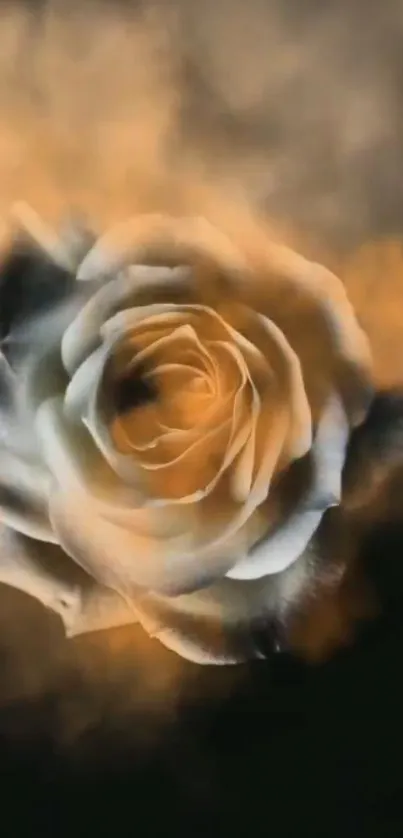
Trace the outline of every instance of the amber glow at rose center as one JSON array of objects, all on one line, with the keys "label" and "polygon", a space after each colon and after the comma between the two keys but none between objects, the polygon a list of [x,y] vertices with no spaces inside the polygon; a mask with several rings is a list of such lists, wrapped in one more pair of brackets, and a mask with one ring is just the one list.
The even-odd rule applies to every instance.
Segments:
[{"label": "amber glow at rose center", "polygon": [[[132,335],[133,352],[142,358],[147,355],[148,370],[146,375],[154,384],[155,398],[113,418],[111,431],[114,442],[120,452],[134,457],[146,473],[146,479],[156,493],[168,498],[179,498],[194,494],[201,486],[207,486],[214,481],[233,429],[233,414],[236,394],[244,382],[237,362],[226,341],[207,339],[206,323],[202,341],[190,323],[184,323],[174,328],[145,331]],[[139,374],[135,355],[131,375]],[[243,400],[251,401],[243,391]]]}]

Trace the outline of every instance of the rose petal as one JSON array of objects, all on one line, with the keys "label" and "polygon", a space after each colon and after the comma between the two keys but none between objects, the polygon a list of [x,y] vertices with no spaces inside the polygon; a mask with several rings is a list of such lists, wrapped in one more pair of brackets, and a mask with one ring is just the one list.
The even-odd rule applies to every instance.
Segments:
[{"label": "rose petal", "polygon": [[256,439],[256,427],[258,420],[261,407],[261,402],[256,388],[250,376],[249,381],[252,393],[252,403],[250,408],[250,412],[248,426],[248,437],[245,441],[243,448],[240,452],[230,478],[230,484],[232,497],[240,503],[244,503],[250,495],[255,465]]},{"label": "rose petal", "polygon": [[201,583],[224,575],[238,558],[233,545],[222,545],[204,557],[202,546],[195,543],[195,537],[201,538],[201,533],[185,518],[188,529],[177,535],[177,523],[174,518],[174,527],[172,536],[167,532],[163,539],[153,535],[153,518],[158,519],[158,509],[147,509],[141,514],[150,520],[150,531],[145,536],[136,523],[141,511],[135,510],[132,529],[117,524],[99,515],[93,502],[83,504],[78,497],[58,493],[51,498],[50,515],[53,526],[62,546],[72,558],[99,582],[129,598],[137,594],[140,587],[174,595],[190,589],[196,589]]},{"label": "rose petal", "polygon": [[2,442],[6,440],[15,421],[13,421],[13,409],[15,410],[16,387],[17,381],[15,374],[4,356],[0,350],[0,441]]},{"label": "rose petal", "polygon": [[222,451],[226,451],[231,429],[231,422],[229,418],[193,441],[186,449],[179,452],[166,462],[142,463],[143,467],[148,473],[150,483],[153,489],[153,496],[160,501],[177,501],[181,503],[192,503],[205,496],[215,484],[218,478],[218,472],[222,473],[222,467],[217,461],[217,452],[220,457]]},{"label": "rose petal", "polygon": [[105,322],[122,309],[131,308],[136,304],[141,308],[144,303],[144,293],[150,294],[151,298],[158,292],[168,299],[177,296],[179,290],[185,292],[189,278],[189,272],[182,268],[171,269],[167,268],[157,268],[139,265],[134,267],[128,272],[113,279],[98,290],[80,311],[63,336],[62,345],[62,357],[64,366],[69,373],[73,374],[79,365],[101,342],[100,332]]},{"label": "rose petal", "polygon": [[[233,371],[233,380],[227,384],[226,392],[220,393],[216,392],[214,400],[210,398],[209,403],[204,412],[200,410],[200,401],[196,399],[196,416],[194,411],[195,407],[195,397],[193,391],[175,394],[166,393],[167,404],[162,404],[160,409],[163,420],[160,424],[161,429],[167,430],[158,437],[158,442],[169,451],[172,456],[159,458],[160,451],[153,451],[153,460],[145,464],[145,468],[154,468],[153,461],[157,467],[165,463],[169,465],[173,460],[182,455],[193,445],[200,444],[205,437],[222,427],[224,422],[230,422],[238,394],[243,390],[248,379],[248,374],[241,356],[237,357],[233,347],[220,345],[220,349],[225,349],[226,353],[236,365],[236,371]],[[184,326],[178,332],[177,339],[181,338],[197,339],[191,326]],[[213,367],[218,369],[219,365],[216,357],[217,353],[217,346],[212,346],[209,354]],[[147,449],[149,445],[138,444],[138,429],[134,428],[136,438],[131,447],[141,451]],[[135,412],[136,421],[140,422],[142,416]],[[217,449],[218,460],[221,450]],[[190,394],[190,406],[188,397]]]},{"label": "rose petal", "polygon": [[319,304],[334,341],[335,349],[339,356],[335,372],[352,425],[356,426],[363,422],[371,405],[374,389],[372,371],[372,359],[369,339],[357,320],[354,310],[341,281],[325,267],[315,263],[306,268],[304,279],[310,292]]},{"label": "rose petal", "polygon": [[[107,458],[111,465],[123,478],[133,481],[147,489],[138,464],[143,461],[139,459],[137,464],[135,458],[115,451],[108,429],[102,421],[101,411],[96,408],[96,400],[90,408],[88,425],[97,443]],[[171,503],[188,504],[199,500],[212,490],[219,480],[223,472],[230,464],[239,451],[246,438],[243,429],[238,429],[238,420],[235,425],[233,421],[227,445],[223,444],[223,459],[218,464],[214,474],[206,485],[189,494],[186,493],[178,497],[161,497],[159,492],[153,494],[153,505],[167,502]],[[234,418],[240,417],[235,393],[221,400],[216,407],[212,406],[210,420],[207,415],[206,433],[211,424],[216,416],[213,428],[221,423],[217,420],[221,412],[224,418],[227,411],[236,408]],[[186,338],[195,340],[200,352],[208,354],[190,326],[183,326],[167,338],[160,339],[159,343],[163,343],[165,351],[169,344],[178,340],[179,331]],[[203,446],[204,443],[202,429],[192,429],[183,435],[184,441],[188,440],[188,444]],[[230,353],[236,360],[237,364],[241,361],[241,383],[245,384],[249,374],[242,357],[236,347],[229,346]],[[163,464],[157,461],[155,465],[143,463],[144,469],[161,468]],[[141,452],[150,446],[136,440],[135,445]],[[144,353],[140,353],[137,357],[140,361],[144,359]],[[189,469],[183,468],[184,474],[192,474]],[[136,416],[138,423],[141,417],[136,410]],[[169,440],[170,431],[164,437]],[[183,457],[187,452],[182,449]],[[215,365],[212,363],[213,375]],[[152,436],[154,432],[151,426]]]},{"label": "rose petal", "polygon": [[321,264],[308,262],[304,267],[301,277],[309,290],[320,304],[334,336],[337,342],[340,353],[361,369],[366,379],[371,366],[371,356],[368,338],[358,322],[352,305],[349,300],[345,289],[340,280]]},{"label": "rose petal", "polygon": [[61,617],[67,629],[75,622],[77,612],[80,607],[81,590],[85,576],[83,572],[63,554],[58,546],[42,543],[18,534],[7,528],[0,528],[0,582],[4,583],[24,592],[38,600],[46,607],[52,610]]},{"label": "rose petal", "polygon": [[[250,516],[256,505],[267,493],[267,474],[264,486],[258,482],[248,507],[225,526],[222,521],[223,535],[211,537],[208,524],[199,545],[194,542],[195,535],[190,524],[189,531],[161,541],[150,533],[147,537],[136,531],[136,518],[134,514],[131,530],[120,528],[100,517],[100,508],[92,501],[84,502],[78,500],[76,509],[70,496],[77,492],[98,493],[100,483],[92,468],[85,468],[85,460],[80,459],[83,453],[88,456],[88,440],[81,445],[73,441],[62,414],[60,400],[51,400],[43,405],[38,413],[37,425],[45,456],[58,480],[68,493],[68,499],[58,505],[54,525],[67,551],[102,583],[115,588],[125,594],[131,591],[134,584],[161,590],[187,590],[199,581],[213,578],[225,572],[238,559],[236,533]],[[130,511],[126,510],[126,527],[130,527]],[[119,557],[114,554],[119,543]],[[76,523],[67,520],[72,514]],[[98,545],[96,540],[99,534],[102,543]],[[267,468],[266,456],[262,468]],[[269,458],[273,456],[271,444]],[[158,509],[153,512],[158,519]],[[80,520],[84,513],[85,521]]]},{"label": "rose petal", "polygon": [[349,434],[349,424],[340,399],[333,395],[328,404],[318,429],[312,450],[314,469],[314,482],[309,494],[298,508],[291,514],[290,518],[271,535],[266,538],[247,556],[235,565],[227,574],[229,578],[242,580],[259,578],[267,575],[281,572],[296,560],[304,551],[317,528],[326,509],[339,503],[341,495],[341,480]]},{"label": "rose petal", "polygon": [[[241,408],[238,404],[238,399],[243,393],[239,393],[235,396],[233,408],[233,418],[224,419],[229,406],[224,401],[221,411],[219,405],[216,411],[216,423],[214,423],[214,414],[208,419],[213,423],[210,430],[200,428],[200,432],[180,432],[178,436],[185,437],[189,445],[182,451],[183,444],[180,438],[180,451],[165,462],[159,461],[142,465],[149,474],[153,488],[154,505],[166,502],[182,504],[193,504],[203,499],[213,491],[226,471],[247,442],[250,431],[250,422],[240,423]],[[167,482],[169,486],[169,494],[164,493],[163,488]],[[173,455],[175,449],[171,442]],[[222,414],[223,420],[219,421]],[[173,433],[165,436],[173,436]]]},{"label": "rose petal", "polygon": [[242,298],[246,303],[275,321],[293,347],[303,367],[306,387],[311,405],[320,410],[330,391],[335,385],[341,388],[352,424],[357,424],[364,418],[369,406],[371,395],[371,354],[368,340],[357,319],[342,282],[324,266],[311,262],[288,248],[270,243],[266,247],[263,240],[253,255],[255,271],[252,279],[240,283],[239,290]]},{"label": "rose petal", "polygon": [[74,617],[66,628],[66,633],[69,638],[82,634],[137,623],[138,619],[134,603],[129,603],[114,591],[94,583],[82,590],[80,602],[80,607],[75,613]]},{"label": "rose petal", "polygon": [[77,424],[70,421],[63,410],[63,398],[58,397],[46,400],[36,413],[35,425],[43,459],[57,484],[63,491],[77,494],[80,498],[80,503],[85,504],[90,497],[99,513],[103,512],[113,514],[115,508],[127,514],[137,506],[139,493],[134,492],[131,486],[127,486],[119,480],[94,444],[91,436],[84,424]]},{"label": "rose petal", "polygon": [[[59,401],[56,409],[63,423],[68,427],[70,418],[76,421],[81,418],[86,431],[77,427],[73,433],[78,439],[81,434],[83,451],[93,449],[92,460],[103,457],[105,461],[105,474],[109,471],[108,482],[113,484],[112,473],[121,478],[128,485],[129,490],[126,494],[128,498],[132,496],[132,504],[136,506],[133,491],[137,493],[138,504],[142,486],[140,471],[133,457],[118,452],[111,438],[107,422],[103,422],[102,412],[99,406],[99,401],[102,395],[101,388],[103,374],[106,363],[111,352],[111,347],[107,345],[95,350],[86,361],[79,365],[66,391],[64,411]],[[79,447],[75,446],[70,452],[70,457],[79,458]],[[84,439],[88,431],[91,439]],[[91,476],[87,471],[87,482]]]},{"label": "rose petal", "polygon": [[[133,343],[137,333],[141,339],[145,332],[151,332],[150,338],[154,338],[153,328],[158,339],[158,330],[162,329],[171,334],[178,325],[190,325],[184,315],[192,311],[192,307],[163,303],[154,303],[148,305],[126,308],[105,320],[101,328],[102,335],[107,338],[111,337],[115,340],[120,336],[124,337],[129,331]],[[155,341],[146,340],[146,349]]]},{"label": "rose petal", "polygon": [[[222,500],[210,495],[208,508],[203,511],[198,505],[187,505],[176,515],[173,502],[168,508],[150,507],[135,510],[130,514],[113,516],[102,514],[98,504],[90,497],[84,505],[80,498],[71,494],[53,493],[50,503],[50,515],[53,526],[64,549],[89,573],[101,583],[130,598],[137,594],[140,587],[171,595],[193,591],[222,577],[249,549],[258,536],[253,522],[256,505],[222,504]],[[165,513],[162,528],[159,524],[161,510]],[[259,534],[263,531],[259,525]]]},{"label": "rose petal", "polygon": [[61,617],[68,637],[82,633],[137,622],[135,610],[116,593],[100,586],[89,577],[55,545],[44,544],[17,534],[6,528],[0,528],[0,582],[15,588],[34,598]]},{"label": "rose petal", "polygon": [[89,228],[84,218],[77,212],[69,212],[62,222],[59,234],[59,237],[69,255],[70,261],[74,267],[74,273],[97,241],[97,236],[92,229]]},{"label": "rose petal", "polygon": [[63,400],[59,397],[46,400],[39,408],[36,415],[36,431],[41,446],[43,458],[50,471],[54,475],[61,486],[68,490],[76,492],[90,491],[91,484],[95,479],[95,475],[90,473],[88,466],[88,448],[90,444],[90,440],[84,429],[68,423],[63,414]]},{"label": "rose petal", "polygon": [[20,532],[42,541],[52,542],[56,540],[49,521],[48,512],[48,501],[51,481],[51,477],[44,467],[36,462],[24,460],[20,453],[16,454],[4,448],[0,453],[0,459],[2,470],[2,475],[0,479],[0,517],[3,523]]},{"label": "rose petal", "polygon": [[[251,659],[265,657],[270,643],[270,621],[284,622],[289,608],[295,604],[311,584],[313,565],[310,556],[303,556],[283,573],[257,580],[240,582],[226,578],[207,588],[177,597],[164,597],[151,594],[136,599],[134,606],[137,616],[147,633],[186,659],[201,664],[237,664]],[[261,648],[259,632],[264,637],[264,649]]]},{"label": "rose petal", "polygon": [[144,483],[138,466],[133,455],[122,454],[118,451],[111,437],[110,431],[106,421],[104,421],[101,411],[98,409],[97,398],[97,394],[95,394],[88,404],[88,418],[84,418],[83,422],[92,439],[94,444],[113,472],[134,491],[143,494]]},{"label": "rose petal", "polygon": [[201,259],[211,261],[226,272],[235,273],[246,270],[245,263],[239,251],[229,238],[202,217],[193,217],[179,218],[157,214],[152,214],[134,217],[116,226],[100,239],[81,265],[77,279],[87,281],[101,275],[110,275],[121,269],[124,265],[133,264],[140,261],[144,252],[151,249],[156,250],[165,257],[173,251],[176,256],[180,255],[182,262],[191,263]]},{"label": "rose petal", "polygon": [[222,626],[204,626],[201,631],[195,620],[184,626],[166,627],[158,628],[149,635],[162,643],[168,649],[176,653],[186,660],[201,665],[226,665],[237,664],[249,659],[263,657],[257,650],[252,649],[242,652],[236,648],[242,644],[222,635]]},{"label": "rose petal", "polygon": [[[249,365],[245,364],[244,353],[253,364],[258,360],[260,376],[262,372],[261,365],[265,366],[264,359],[256,348],[245,338],[231,327],[226,324],[218,314],[205,306],[197,305],[186,305],[174,306],[168,304],[164,305],[145,307],[141,310],[129,310],[122,312],[109,321],[103,329],[109,335],[123,334],[130,328],[134,328],[145,313],[148,317],[143,323],[155,322],[158,317],[162,317],[161,322],[164,322],[164,318],[173,317],[177,318],[180,312],[189,317],[196,315],[207,317],[223,332],[224,336],[230,337],[235,340],[235,347],[228,341],[207,341],[206,344],[213,350],[215,346],[225,347],[236,359],[237,366],[246,369],[252,385],[252,380],[249,374]],[[158,348],[170,344],[174,344],[180,334],[187,335],[196,339],[195,327],[188,324],[176,329],[166,337],[160,339],[138,354],[138,360],[143,361],[158,350]],[[186,496],[186,502],[197,500],[197,495],[193,492]],[[151,439],[155,438],[155,432],[148,422],[147,426]],[[253,458],[249,457],[250,472],[254,462]],[[303,442],[306,447],[306,427]],[[245,494],[245,481],[243,481],[243,498]],[[204,351],[203,345],[199,343],[200,352]],[[255,447],[252,441],[251,446],[251,455]],[[269,370],[264,369],[264,374],[268,376]],[[258,390],[253,386],[256,397]],[[213,484],[209,483],[209,492]],[[303,400],[300,396],[298,404]],[[302,444],[299,440],[300,450]],[[295,374],[293,382],[295,386]]]},{"label": "rose petal", "polygon": [[20,334],[16,335],[16,340],[26,342],[24,356],[18,366],[17,371],[18,382],[15,417],[16,423],[21,426],[21,435],[24,447],[29,447],[35,455],[37,444],[34,432],[37,408],[50,397],[62,396],[66,388],[68,380],[60,359],[60,341],[65,328],[72,320],[83,301],[75,297],[56,307],[52,312],[26,324]]},{"label": "rose petal", "polygon": [[319,509],[300,509],[294,512],[284,526],[275,534],[266,538],[250,555],[245,557],[227,572],[227,576],[232,579],[243,580],[257,579],[267,575],[279,573],[284,570],[302,554],[319,525],[325,511],[332,504],[328,503],[326,507]]},{"label": "rose petal", "polygon": [[[101,388],[99,386],[98,393],[89,409],[88,426],[97,444],[101,449],[111,465],[122,478],[136,484],[141,483],[141,475],[133,457],[120,453],[115,450],[109,431],[102,419],[101,412],[97,405],[102,394]],[[148,349],[137,354],[136,359],[139,363],[143,361],[160,347],[164,347],[163,355],[165,355],[170,345],[176,344],[181,334],[184,339],[195,341],[199,351],[207,357],[206,349],[200,342],[192,327],[188,325],[184,325],[164,338],[160,338],[155,344]],[[225,460],[213,482],[201,490],[177,499],[179,503],[190,503],[195,501],[206,494],[217,482],[223,469],[230,465],[226,456]],[[137,323],[138,316],[136,311],[128,310],[109,322],[112,330],[108,340],[118,340],[119,336],[113,326],[113,320],[125,326],[124,332],[128,328],[130,317],[134,316]],[[247,369],[236,347],[230,346],[232,355],[237,354],[237,364],[241,358],[244,369]],[[159,310],[163,309],[168,315],[173,307],[169,306],[158,306]],[[137,441],[139,450],[149,446]],[[180,306],[183,311],[193,310],[191,306]],[[216,365],[212,363],[211,372],[216,375]],[[193,307],[203,311],[203,306]],[[151,427],[152,437],[154,437],[154,432]],[[165,501],[162,497],[158,501]],[[235,457],[235,452],[230,456]],[[155,307],[144,307],[150,309]],[[211,357],[211,361],[215,360]]]},{"label": "rose petal", "polygon": [[306,291],[320,307],[328,323],[337,342],[340,353],[363,368],[367,373],[370,357],[368,339],[358,323],[352,306],[341,281],[324,266],[310,261],[298,253],[285,246],[271,243],[266,254],[267,267],[271,272],[281,276],[285,282],[290,282],[296,286],[296,290]]},{"label": "rose petal", "polygon": [[285,604],[293,602],[309,583],[311,572],[309,563],[302,559],[282,574],[254,582],[236,582],[226,579],[210,588],[199,591],[194,594],[170,598],[152,595],[139,597],[130,603],[114,592],[94,582],[66,557],[58,546],[44,545],[15,534],[6,529],[0,533],[0,581],[32,596],[61,617],[68,637],[87,632],[125,625],[140,621],[146,632],[182,656],[194,662],[216,664],[240,663],[253,657],[263,657],[253,629],[257,624],[265,632],[264,621],[282,614]]},{"label": "rose petal", "polygon": [[[162,643],[165,647],[194,663],[219,665],[240,663],[248,659],[263,657],[254,641],[252,630],[254,614],[252,605],[246,590],[244,596],[231,591],[208,589],[204,593],[170,599],[150,595],[133,600],[133,612],[127,604],[125,613],[123,603],[120,607],[112,591],[108,600],[106,590],[99,587],[92,595],[90,603],[83,610],[74,624],[73,634],[125,624],[138,620],[148,635]],[[257,610],[256,618],[261,617],[264,610],[261,603]],[[227,580],[228,587],[232,584]]]},{"label": "rose petal", "polygon": [[89,406],[94,393],[104,369],[109,353],[109,347],[103,346],[96,350],[78,367],[66,389],[64,403],[65,408],[67,415],[77,420],[88,418]]},{"label": "rose petal", "polygon": [[71,256],[70,249],[66,244],[64,237],[56,234],[29,205],[22,201],[18,201],[13,205],[11,212],[14,217],[41,250],[48,255],[51,261],[60,267],[70,272],[74,271],[76,266]]},{"label": "rose petal", "polygon": [[312,445],[312,429],[311,412],[306,393],[300,361],[280,329],[267,318],[260,316],[260,320],[272,342],[279,348],[283,363],[283,374],[287,379],[287,394],[289,401],[291,417],[290,430],[287,442],[287,456],[291,459],[296,459],[305,455]]}]

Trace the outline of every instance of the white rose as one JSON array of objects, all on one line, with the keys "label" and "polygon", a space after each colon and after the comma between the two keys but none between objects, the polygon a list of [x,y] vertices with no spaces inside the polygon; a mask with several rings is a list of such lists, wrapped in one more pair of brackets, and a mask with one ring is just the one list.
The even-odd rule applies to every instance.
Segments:
[{"label": "white rose", "polygon": [[[270,242],[254,263],[240,248],[204,220],[150,216],[136,218],[112,231],[92,247],[83,260],[79,238],[52,236],[32,213],[25,216],[39,247],[16,246],[3,267],[2,441],[0,507],[6,529],[0,565],[0,580],[32,594],[63,617],[68,634],[139,620],[150,634],[181,655],[197,662],[227,663],[263,655],[254,630],[284,613],[284,608],[306,581],[307,565],[300,562],[327,508],[340,501],[342,472],[351,426],[363,418],[368,402],[369,349],[339,280],[324,268]],[[10,531],[21,533],[17,549]],[[173,267],[155,267],[165,261]]]}]

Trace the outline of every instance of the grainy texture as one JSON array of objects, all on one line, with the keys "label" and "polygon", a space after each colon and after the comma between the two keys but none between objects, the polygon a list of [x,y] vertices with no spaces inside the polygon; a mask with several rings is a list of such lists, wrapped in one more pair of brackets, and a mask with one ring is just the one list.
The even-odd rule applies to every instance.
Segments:
[{"label": "grainy texture", "polygon": [[[383,10],[373,3],[364,33],[361,26],[362,4],[358,0],[319,7],[314,3],[276,2],[214,2],[137,3],[72,5],[50,2],[3,7],[2,97],[0,107],[0,175],[2,179],[1,207],[5,217],[13,200],[28,200],[51,221],[57,222],[71,206],[101,227],[138,210],[154,208],[211,210],[217,220],[243,234],[252,216],[250,244],[253,248],[253,210],[264,208],[269,225],[286,225],[290,235],[303,238],[316,255],[326,250],[330,261],[342,262],[348,287],[352,289],[360,317],[369,325],[377,347],[376,366],[380,383],[401,383],[403,371],[399,358],[400,316],[397,301],[403,290],[399,244],[395,245],[395,262],[390,266],[390,250],[378,246],[378,267],[374,280],[371,254],[366,266],[345,256],[382,231],[392,237],[401,220],[403,195],[399,177],[403,127],[399,99],[400,41],[403,25],[400,3],[391,3]],[[37,607],[14,594],[28,618],[20,621],[30,635]],[[52,618],[41,612],[57,647],[66,645]],[[6,320],[16,299],[15,290],[2,307]],[[32,665],[23,659],[22,672]],[[1,632],[8,646],[9,631]]]},{"label": "grainy texture", "polygon": [[[340,265],[348,255],[347,283],[377,346],[377,370],[382,384],[402,384],[403,372],[399,351],[403,322],[403,276],[400,243],[376,247],[362,263],[350,261],[349,253],[379,236],[399,239],[403,217],[403,106],[401,101],[403,9],[400,1],[347,0],[319,3],[314,0],[175,0],[171,3],[105,3],[78,5],[49,2],[2,6],[0,13],[0,210],[3,218],[13,200],[26,199],[49,220],[57,220],[71,203],[94,218],[99,228],[140,209],[176,209],[214,201],[218,217],[239,193],[266,212],[271,222],[308,242],[310,250]],[[401,833],[401,773],[397,766],[401,744],[401,688],[395,674],[402,643],[401,607],[403,588],[401,561],[399,407],[389,456],[395,460],[394,475],[379,475],[377,434],[365,438],[355,474],[370,494],[352,508],[352,529],[339,531],[340,547],[363,562],[377,592],[375,606],[355,574],[324,610],[319,600],[315,620],[297,633],[314,659],[348,639],[357,619],[386,605],[390,614],[358,645],[313,674],[288,661],[260,671],[214,674],[195,672],[133,627],[66,643],[58,620],[22,594],[0,589],[0,722],[12,781],[43,804],[54,830],[71,792],[81,797],[86,778],[89,830],[101,796],[117,818],[119,791],[136,803],[140,825],[149,817],[150,834],[163,834],[157,809],[163,809],[170,830],[194,831],[191,819],[206,811],[223,836],[231,818],[232,828],[255,834],[291,835],[340,835],[346,823],[368,835],[365,813],[376,827],[383,805]],[[223,709],[218,719],[208,708],[218,698]],[[195,697],[203,697],[204,715],[200,722]],[[385,835],[386,814],[376,834]],[[222,701],[230,691],[235,697],[228,705]],[[150,795],[153,812],[141,801]]]}]

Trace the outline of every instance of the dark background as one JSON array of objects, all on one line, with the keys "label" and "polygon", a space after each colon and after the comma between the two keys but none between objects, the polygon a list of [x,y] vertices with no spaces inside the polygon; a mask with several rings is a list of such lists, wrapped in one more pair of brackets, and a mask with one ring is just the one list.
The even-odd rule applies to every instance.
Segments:
[{"label": "dark background", "polygon": [[[339,836],[345,833],[386,836],[403,834],[403,689],[402,666],[403,626],[403,535],[398,519],[403,491],[399,469],[380,514],[356,551],[383,608],[376,620],[355,627],[353,640],[319,665],[305,664],[288,654],[238,670],[200,669],[179,661],[133,628],[66,642],[58,621],[23,595],[2,588],[0,599],[0,814],[2,835],[40,834],[47,828],[51,835],[204,835]],[[241,182],[270,215],[314,236],[320,245],[338,253],[377,236],[400,236],[403,213],[402,153],[403,149],[403,2],[284,0],[259,2],[177,0],[172,4],[156,4],[156,17],[170,33],[180,101],[175,129],[178,147],[196,150],[210,174],[225,172]],[[19,71],[40,53],[49,3],[35,3],[25,12],[31,53],[24,42]],[[400,404],[371,418],[369,429],[375,440],[380,428],[400,428],[403,411]],[[380,462],[385,452],[375,444],[368,455],[370,469]],[[127,15],[128,3],[120,3],[114,14]],[[150,4],[136,4],[140,16]],[[178,13],[173,24],[167,7]]]}]

